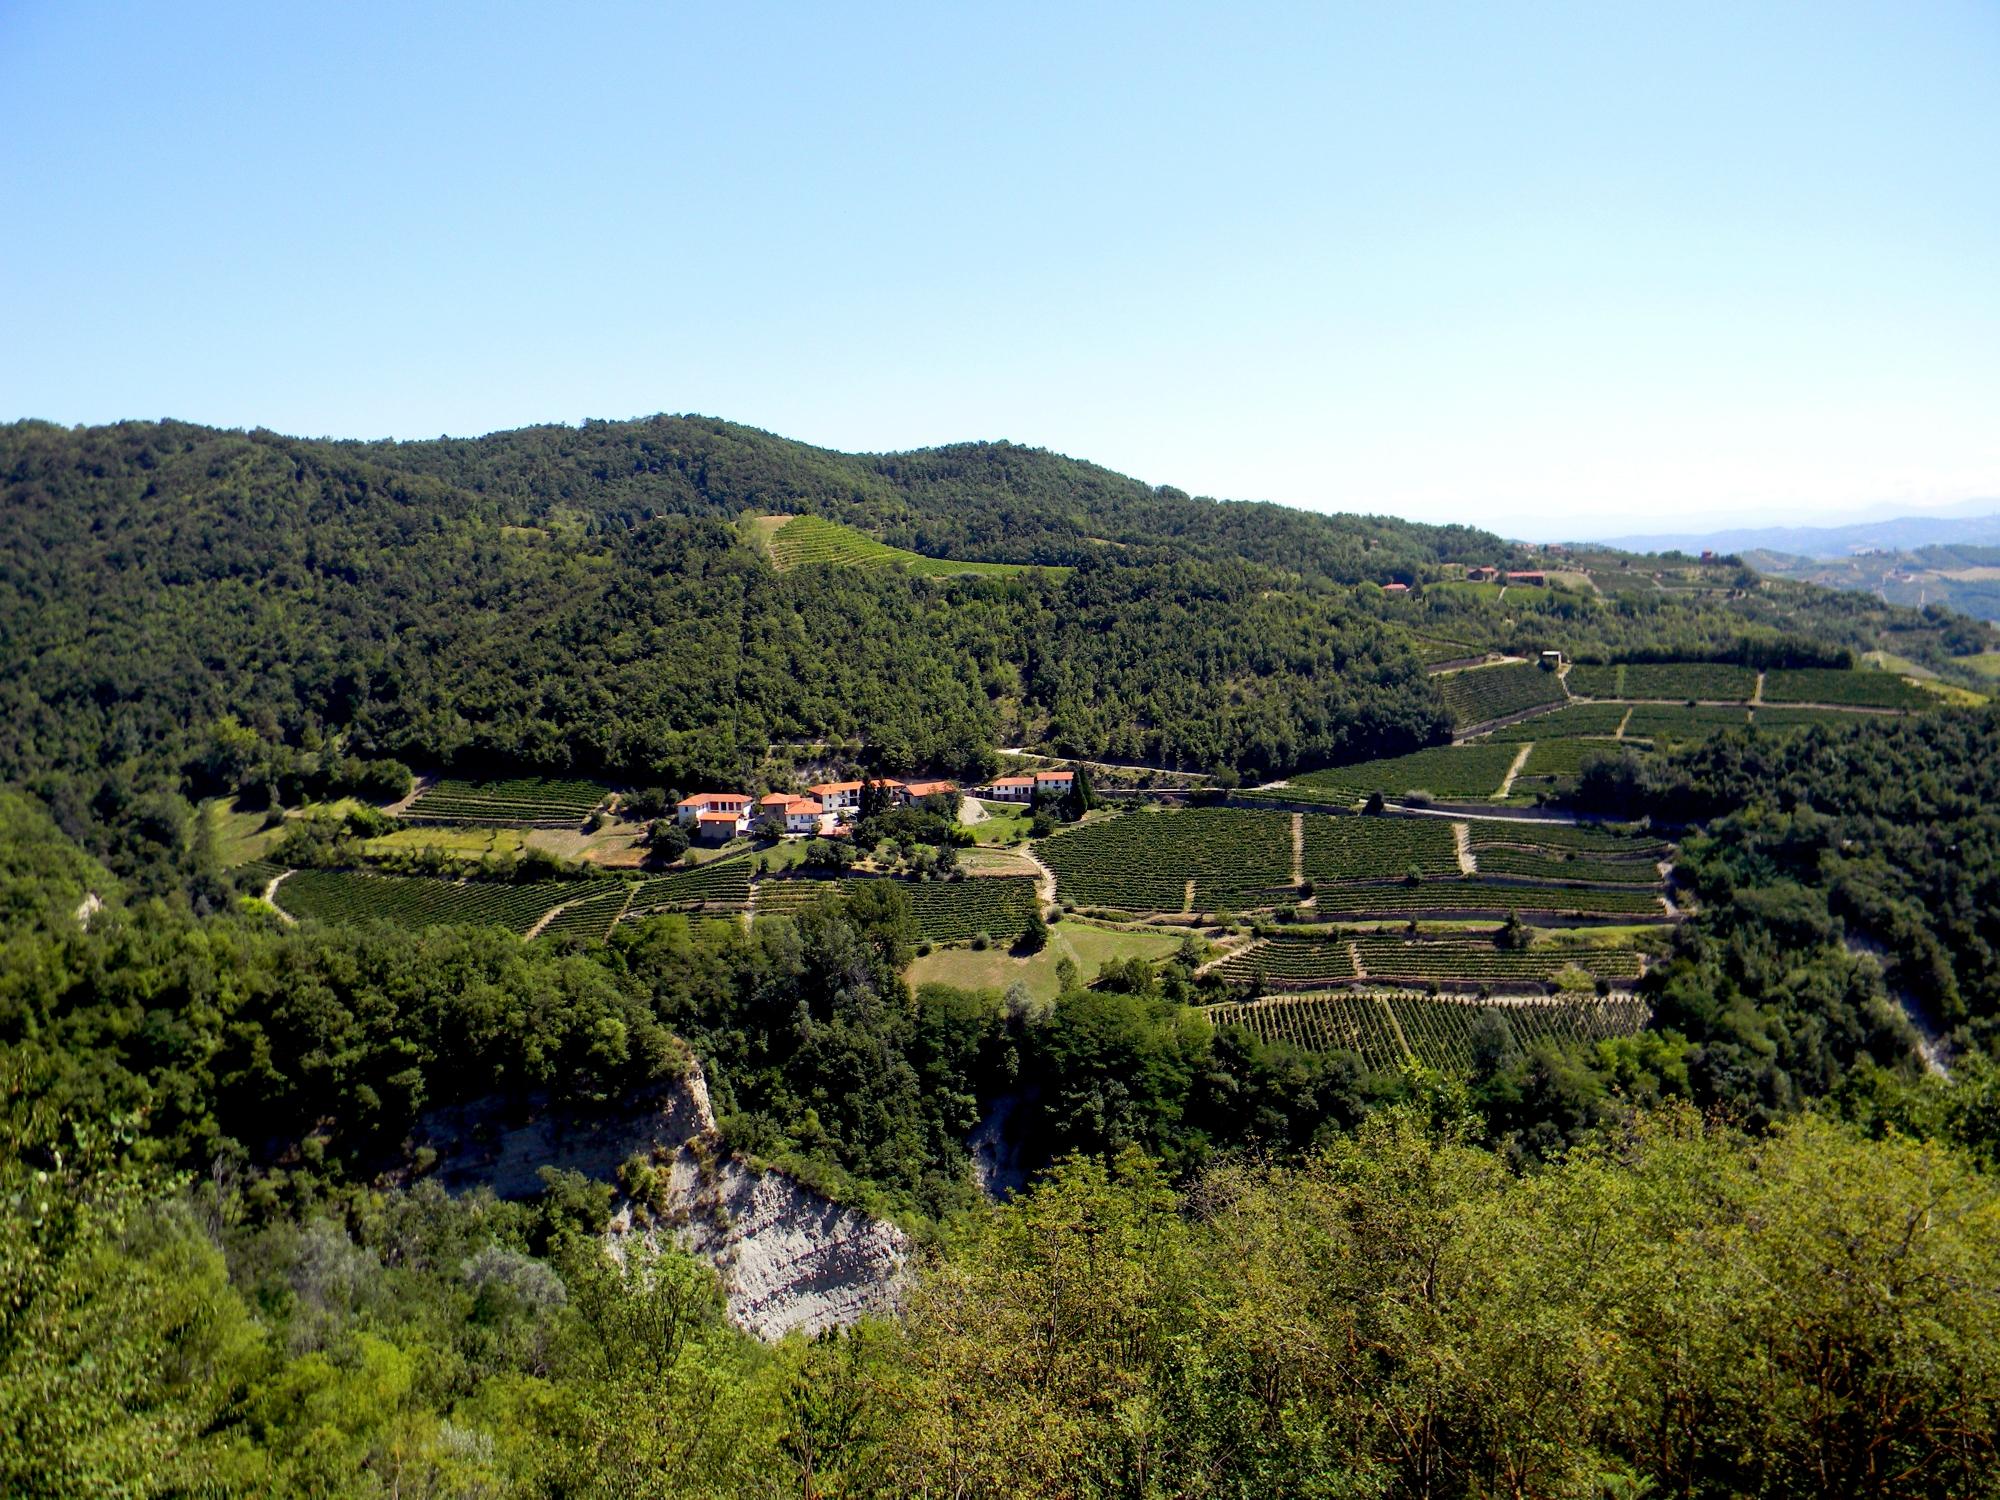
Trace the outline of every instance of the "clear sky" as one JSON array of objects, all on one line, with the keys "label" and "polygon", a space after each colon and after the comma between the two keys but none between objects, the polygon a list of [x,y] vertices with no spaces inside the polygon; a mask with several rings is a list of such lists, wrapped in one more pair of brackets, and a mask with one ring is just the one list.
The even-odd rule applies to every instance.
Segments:
[{"label": "clear sky", "polygon": [[1527,536],[1609,534],[2000,498],[2000,4],[1717,4],[1013,5],[105,5],[5,0],[0,29],[0,414],[80,422],[159,416],[341,436],[466,434],[542,421],[696,410],[843,449],[888,449],[988,436],[1045,446],[1199,493],[1477,522]]}]

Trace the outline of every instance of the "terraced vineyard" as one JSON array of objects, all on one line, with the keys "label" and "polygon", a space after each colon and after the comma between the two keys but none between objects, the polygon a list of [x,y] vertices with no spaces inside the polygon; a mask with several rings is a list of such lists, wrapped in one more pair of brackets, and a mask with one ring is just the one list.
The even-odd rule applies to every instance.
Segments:
[{"label": "terraced vineyard", "polygon": [[1456,840],[1451,823],[1439,818],[1385,817],[1350,817],[1305,814],[1302,825],[1302,872],[1305,879],[1320,884],[1363,879],[1404,878],[1413,867],[1428,876],[1447,876],[1459,874]]},{"label": "terraced vineyard", "polygon": [[1500,726],[1487,737],[1490,742],[1520,742],[1586,736],[1614,737],[1627,711],[1627,705],[1611,703],[1579,703],[1569,705],[1518,723]]},{"label": "terraced vineyard", "polygon": [[298,870],[286,878],[277,891],[277,905],[292,916],[346,924],[380,919],[413,929],[437,925],[499,925],[523,934],[557,903],[595,892],[603,883],[585,884],[571,880],[517,883],[388,876],[336,870]]},{"label": "terraced vineyard", "polygon": [[985,933],[1004,944],[1012,941],[1040,909],[1036,877],[988,876],[951,881],[915,882],[907,885],[917,936],[931,942],[961,941]]},{"label": "terraced vineyard", "polygon": [[[903,567],[913,574],[929,576],[1018,573],[1028,564],[958,561],[928,557],[883,543],[853,528],[812,515],[800,515],[782,525],[771,533],[768,545],[773,564],[782,571],[817,564],[861,568]],[[1068,572],[1053,568],[1047,571]]]},{"label": "terraced vineyard", "polygon": [[1434,913],[1442,918],[1510,913],[1621,917],[1663,919],[1666,910],[1654,892],[1640,889],[1601,889],[1583,886],[1530,886],[1475,879],[1427,880],[1415,885],[1333,887],[1318,894],[1316,905],[1322,919],[1385,920]]},{"label": "terraced vineyard", "polygon": [[606,939],[636,888],[630,881],[616,881],[607,888],[570,903],[559,910],[537,934],[537,939],[571,936],[588,941],[601,941]]},{"label": "terraced vineyard", "polygon": [[1559,998],[1488,1006],[1445,998],[1342,993],[1327,995],[1292,996],[1208,1007],[1207,1014],[1215,1026],[1242,1026],[1266,1042],[1285,1042],[1307,1051],[1352,1051],[1372,1071],[1391,1071],[1411,1060],[1447,1072],[1468,1072],[1474,1063],[1473,1026],[1485,1011],[1497,1016],[1517,1047],[1527,1049],[1542,1041],[1595,1041],[1638,1033],[1650,1019],[1645,1002],[1635,999]]},{"label": "terraced vineyard", "polygon": [[1832,708],[1816,708],[1759,706],[1752,711],[1752,727],[1775,731],[1816,726],[1843,727],[1865,722],[1876,716],[1855,711]]},{"label": "terraced vineyard", "polygon": [[1040,842],[1036,851],[1057,876],[1057,895],[1064,901],[1134,912],[1184,910],[1188,882],[1192,879],[1194,910],[1261,907],[1292,899],[1292,846],[1290,814],[1230,809],[1196,809],[1176,812],[1132,813],[1068,828]]},{"label": "terraced vineyard", "polygon": [[1507,845],[1634,858],[1659,858],[1669,851],[1668,842],[1653,835],[1625,833],[1593,825],[1537,822],[1520,819],[1473,819],[1468,821],[1469,840],[1477,856],[1488,848]]},{"label": "terraced vineyard", "polygon": [[1617,744],[1611,741],[1580,739],[1539,739],[1534,741],[1528,758],[1515,784],[1515,790],[1521,790],[1521,780],[1559,780],[1577,777],[1587,760],[1620,754]]},{"label": "terraced vineyard", "polygon": [[1357,1055],[1370,1072],[1387,1072],[1401,1069],[1409,1058],[1383,999],[1372,994],[1342,993],[1270,999],[1208,1006],[1204,1013],[1217,1029],[1240,1025],[1266,1044],[1285,1043],[1307,1052],[1348,1052]]},{"label": "terraced vineyard", "polygon": [[1517,663],[1473,668],[1435,678],[1455,726],[1463,727],[1565,701],[1566,695],[1559,675],[1532,663]]},{"label": "terraced vineyard", "polygon": [[1489,743],[1436,747],[1401,756],[1316,771],[1292,778],[1272,796],[1295,801],[1324,800],[1347,806],[1359,802],[1375,791],[1398,798],[1418,789],[1446,799],[1492,798],[1518,753],[1518,746]]},{"label": "terraced vineyard", "polygon": [[1408,982],[1505,980],[1549,982],[1566,968],[1577,968],[1595,977],[1616,981],[1636,981],[1643,972],[1643,958],[1636,950],[1545,947],[1512,951],[1484,941],[1407,940],[1388,937],[1361,937],[1354,945],[1366,978]]},{"label": "terraced vineyard", "polygon": [[673,870],[641,881],[627,915],[634,916],[657,911],[699,909],[740,912],[750,906],[752,861],[748,856],[714,860]]},{"label": "terraced vineyard", "polygon": [[1730,664],[1691,662],[1665,662],[1572,667],[1566,677],[1571,694],[1596,698],[1642,699],[1719,702],[1747,702],[1754,694],[1757,674],[1749,668]]},{"label": "terraced vineyard", "polygon": [[402,814],[407,819],[478,825],[523,826],[566,826],[578,823],[606,799],[606,788],[590,781],[534,777],[487,781],[441,778],[423,789]]},{"label": "terraced vineyard", "polygon": [[1829,669],[1774,669],[1766,673],[1762,697],[1766,703],[1820,703],[1863,707],[1916,709],[1934,705],[1938,700],[1904,679],[1889,672]]},{"label": "terraced vineyard", "polygon": [[1649,859],[1615,859],[1592,856],[1534,852],[1501,846],[1475,850],[1475,858],[1479,872],[1484,875],[1510,875],[1550,881],[1582,881],[1631,885],[1659,885],[1661,878],[1656,862]]},{"label": "terraced vineyard", "polygon": [[815,905],[827,894],[843,895],[852,883],[833,878],[788,877],[761,879],[755,882],[750,907],[755,916],[788,916]]},{"label": "terraced vineyard", "polygon": [[1485,654],[1484,649],[1463,643],[1420,636],[1411,636],[1410,644],[1419,661],[1428,666],[1441,662],[1476,658]]},{"label": "terraced vineyard", "polygon": [[1747,727],[1751,712],[1743,708],[1716,706],[1679,707],[1660,705],[1640,705],[1633,708],[1627,722],[1626,735],[1627,739],[1655,739],[1688,740],[1705,738],[1727,729]]},{"label": "terraced vineyard", "polygon": [[1254,942],[1216,965],[1212,972],[1229,982],[1254,986],[1258,991],[1325,987],[1358,978],[1347,940],[1301,935],[1283,935]]}]

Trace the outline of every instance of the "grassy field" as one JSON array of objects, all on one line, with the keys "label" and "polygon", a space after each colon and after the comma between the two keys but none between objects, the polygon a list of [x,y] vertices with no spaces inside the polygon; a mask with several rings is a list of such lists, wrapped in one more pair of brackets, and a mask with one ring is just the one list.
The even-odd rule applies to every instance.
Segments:
[{"label": "grassy field", "polygon": [[1032,820],[1030,810],[1024,805],[981,800],[980,805],[986,809],[988,816],[978,823],[964,824],[979,845],[993,845],[1010,844],[1026,838]]},{"label": "grassy field", "polygon": [[[805,515],[794,517],[758,517],[752,523],[753,534],[762,541],[774,565],[781,571],[817,564],[862,568],[901,567],[919,576],[1006,575],[1025,571],[1030,565],[931,558],[884,543],[856,529],[816,516]],[[1049,572],[1066,573],[1069,569],[1050,567]]]},{"label": "grassy field", "polygon": [[365,842],[362,849],[369,855],[409,853],[433,848],[458,858],[472,859],[517,852],[524,845],[521,831],[510,828],[455,828],[432,826],[417,826],[397,830]]},{"label": "grassy field", "polygon": [[1068,921],[1051,925],[1049,945],[1042,953],[1019,959],[1000,946],[981,952],[967,948],[943,949],[915,960],[907,975],[911,986],[937,982],[963,989],[1004,991],[1017,982],[1025,985],[1034,1000],[1051,1001],[1057,993],[1056,963],[1064,956],[1076,963],[1080,977],[1087,983],[1105,962],[1136,957],[1155,962],[1175,953],[1183,939],[1171,933],[1115,930]]},{"label": "grassy field", "polygon": [[2000,682],[2000,652],[1986,652],[1960,659],[1961,664],[1981,676]]},{"label": "grassy field", "polygon": [[264,829],[265,811],[240,809],[234,802],[218,800],[204,802],[196,816],[205,819],[219,862],[227,869],[260,859],[283,835],[283,828]]}]

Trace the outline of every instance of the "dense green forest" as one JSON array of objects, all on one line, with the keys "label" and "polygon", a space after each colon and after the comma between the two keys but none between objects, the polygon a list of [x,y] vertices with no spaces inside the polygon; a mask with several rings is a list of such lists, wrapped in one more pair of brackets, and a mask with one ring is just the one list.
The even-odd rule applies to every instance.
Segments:
[{"label": "dense green forest", "polygon": [[[406,444],[325,443],[172,424],[0,428],[0,1493],[30,1495],[1578,1495],[1991,1494],[2000,1438],[2000,1195],[2000,709],[1956,708],[1782,733],[1739,730],[1641,756],[1613,744],[1583,762],[1571,807],[1676,838],[1671,893],[1688,915],[1639,984],[1653,1023],[1636,1037],[1522,1044],[1499,1005],[1480,1011],[1473,1067],[1449,1077],[1213,1026],[1198,1006],[1235,995],[1191,937],[1177,952],[1063,972],[1048,999],[908,983],[919,934],[906,881],[840,880],[776,917],[646,916],[587,943],[480,928],[290,922],[218,861],[199,796],[394,798],[415,768],[573,772],[663,789],[735,785],[772,745],[833,740],[872,769],[985,774],[1001,744],[1259,777],[1440,744],[1451,724],[1423,659],[1550,646],[1585,660],[1835,665],[1882,646],[1946,664],[1989,644],[1971,621],[1747,577],[1607,591],[1449,587],[1451,564],[1529,560],[1483,532],[1205,501],[1007,443],[845,456],[705,419],[661,418]],[[761,1345],[729,1325],[713,1270],[675,1251],[605,1252],[614,1185],[552,1170],[532,1200],[443,1191],[423,1124],[442,1108],[542,1101],[587,1118],[659,1092],[700,1064],[724,1145],[909,1230],[916,1248],[899,1313],[816,1339]],[[770,512],[820,513],[927,555],[1073,568],[992,578],[769,564],[740,523]],[[1006,1204],[978,1191],[968,1136],[1004,1104],[1032,1185]],[[345,862],[376,813],[290,831],[300,864]]]},{"label": "dense green forest", "polygon": [[[1464,1085],[1418,1076],[1381,1080],[1190,1023],[1165,979],[1130,973],[1038,1016],[1010,1016],[951,992],[912,996],[894,977],[908,915],[887,899],[830,906],[758,937],[663,917],[603,956],[537,950],[479,934],[282,930],[260,910],[201,917],[131,898],[22,798],[0,803],[4,1069],[0,1162],[0,1477],[9,1493],[385,1495],[1291,1493],[1596,1495],[1651,1480],[1691,1493],[1980,1493],[1994,1459],[2000,1354],[1989,1297],[2000,1230],[1990,1177],[2000,1073],[1970,1057],[1951,1083],[1873,1068],[1852,1120],[1708,1123],[1671,1099],[1693,1087],[1672,1038],[1494,1068]],[[731,1114],[804,1169],[868,1180],[884,1207],[961,1208],[927,1254],[898,1320],[770,1350],[727,1327],[710,1271],[671,1253],[607,1260],[597,1242],[611,1188],[557,1175],[540,1201],[514,1204],[379,1175],[415,1108],[495,1090],[549,1088],[586,1100],[677,1071],[675,1029],[696,1038]],[[1045,1148],[1084,1152],[1011,1207],[965,1209],[951,1158],[981,1092],[1013,1073],[1042,1079]],[[1540,1070],[1623,1068],[1628,1091],[1574,1150],[1524,1171],[1514,1128]]]}]

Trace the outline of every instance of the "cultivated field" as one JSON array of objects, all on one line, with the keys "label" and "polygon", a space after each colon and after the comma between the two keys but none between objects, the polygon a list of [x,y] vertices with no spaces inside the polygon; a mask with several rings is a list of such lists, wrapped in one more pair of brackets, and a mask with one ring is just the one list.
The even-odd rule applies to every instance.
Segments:
[{"label": "cultivated field", "polygon": [[1533,663],[1512,663],[1468,669],[1435,678],[1455,726],[1460,728],[1566,700],[1560,676]]},{"label": "cultivated field", "polygon": [[1786,669],[1767,672],[1762,698],[1769,703],[1814,703],[1883,708],[1922,708],[1935,705],[1935,699],[1901,677],[1881,671],[1845,671],[1834,669]]},{"label": "cultivated field", "polygon": [[1436,747],[1401,756],[1311,772],[1291,778],[1274,796],[1296,801],[1324,800],[1345,806],[1360,802],[1373,792],[1398,798],[1418,789],[1446,799],[1477,799],[1494,797],[1518,753],[1518,746],[1478,742],[1470,745]]},{"label": "cultivated field", "polygon": [[851,527],[815,516],[802,514],[770,530],[767,545],[774,565],[782,571],[816,564],[863,568],[900,567],[916,575],[933,576],[984,574],[1004,575],[1022,571],[1026,564],[941,560],[887,545]]},{"label": "cultivated field", "polygon": [[470,825],[557,826],[577,823],[604,802],[608,792],[604,786],[586,780],[533,777],[478,781],[446,777],[429,784],[404,810],[403,817]]},{"label": "cultivated field", "polygon": [[1491,1041],[1525,1049],[1544,1039],[1590,1041],[1635,1034],[1644,1028],[1650,1014],[1644,1002],[1634,999],[1561,998],[1487,1006],[1449,999],[1396,994],[1337,993],[1326,995],[1291,996],[1207,1007],[1209,1020],[1218,1027],[1241,1026],[1268,1043],[1284,1042],[1307,1051],[1352,1051],[1370,1070],[1392,1070],[1413,1062],[1444,1071],[1469,1071],[1475,1062],[1475,1023],[1482,1026]]},{"label": "cultivated field", "polygon": [[1688,662],[1618,664],[1611,666],[1573,666],[1566,676],[1571,694],[1595,698],[1686,700],[1725,702],[1747,702],[1754,694],[1757,674],[1750,668],[1727,664]]},{"label": "cultivated field", "polygon": [[1371,921],[1398,920],[1435,914],[1440,920],[1460,915],[1471,917],[1518,912],[1525,916],[1619,916],[1662,918],[1666,910],[1657,895],[1650,890],[1563,885],[1528,885],[1475,879],[1427,880],[1414,884],[1343,886],[1320,891],[1315,904],[1321,918]]},{"label": "cultivated field", "polygon": [[287,877],[276,892],[277,905],[290,915],[338,924],[382,920],[413,929],[437,925],[499,925],[523,934],[556,905],[613,887],[615,882],[544,881],[521,883],[387,876],[335,870],[298,870]]},{"label": "cultivated field", "polygon": [[1131,813],[1062,830],[1038,845],[1038,855],[1057,875],[1057,896],[1065,902],[1136,912],[1265,907],[1292,898],[1292,819],[1284,813],[1227,809],[1196,809],[1176,812]]},{"label": "cultivated field", "polygon": [[1587,736],[1614,737],[1627,711],[1626,706],[1613,703],[1572,704],[1515,724],[1501,726],[1490,733],[1489,742],[1516,742]]},{"label": "cultivated field", "polygon": [[741,911],[750,905],[752,860],[747,856],[735,856],[676,869],[640,881],[629,910],[631,917],[658,911],[703,909],[721,911]]},{"label": "cultivated field", "polygon": [[1413,868],[1425,876],[1446,876],[1459,874],[1456,840],[1451,823],[1439,818],[1381,817],[1349,817],[1307,814],[1302,819],[1302,874],[1317,885],[1344,881],[1406,877]]}]

